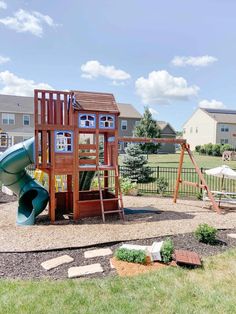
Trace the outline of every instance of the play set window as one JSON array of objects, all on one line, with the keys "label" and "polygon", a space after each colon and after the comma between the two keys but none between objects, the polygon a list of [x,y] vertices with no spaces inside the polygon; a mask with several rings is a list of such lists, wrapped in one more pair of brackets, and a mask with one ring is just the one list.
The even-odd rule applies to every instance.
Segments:
[{"label": "play set window", "polygon": [[82,128],[95,128],[96,126],[96,119],[95,114],[80,114],[79,117],[79,127]]},{"label": "play set window", "polygon": [[69,153],[73,151],[73,135],[71,131],[55,131],[55,152],[60,153]]},{"label": "play set window", "polygon": [[100,115],[99,118],[99,127],[102,129],[114,129],[115,127],[115,119],[113,115]]}]

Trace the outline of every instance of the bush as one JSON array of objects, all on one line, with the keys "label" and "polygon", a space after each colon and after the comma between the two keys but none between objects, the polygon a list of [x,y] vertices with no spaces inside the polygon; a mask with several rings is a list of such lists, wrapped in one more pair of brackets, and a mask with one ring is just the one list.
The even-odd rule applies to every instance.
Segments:
[{"label": "bush", "polygon": [[228,144],[224,144],[223,146],[222,144],[220,149],[221,155],[223,155],[224,151],[233,151],[234,149],[232,145]]},{"label": "bush", "polygon": [[200,151],[201,145],[197,145],[196,147],[195,145],[195,150],[198,154]]},{"label": "bush", "polygon": [[124,177],[126,178],[121,178],[120,181],[121,190],[125,195],[129,194],[129,191],[135,189],[137,189],[137,183],[133,182],[128,178]]},{"label": "bush", "polygon": [[162,261],[165,263],[169,263],[172,259],[172,255],[174,251],[174,246],[173,241],[169,238],[165,240],[161,248],[160,254],[161,252]]},{"label": "bush", "polygon": [[203,196],[204,195],[200,192],[198,192],[196,193],[196,197],[198,200],[202,200]]},{"label": "bush", "polygon": [[221,151],[220,153],[221,147],[221,145],[219,144],[214,144],[212,147],[212,155],[215,156],[221,156]]},{"label": "bush", "polygon": [[200,224],[195,231],[195,236],[199,242],[201,242],[209,244],[213,244],[217,241],[216,240],[217,229],[213,227],[208,225],[209,224]]},{"label": "bush", "polygon": [[115,257],[119,260],[136,263],[143,264],[147,263],[146,262],[146,255],[144,251],[138,250],[131,250],[124,248],[118,248],[115,253]]},{"label": "bush", "polygon": [[164,177],[161,177],[157,179],[157,193],[161,194],[162,196],[163,194],[167,189],[168,185],[168,183],[165,179]]}]

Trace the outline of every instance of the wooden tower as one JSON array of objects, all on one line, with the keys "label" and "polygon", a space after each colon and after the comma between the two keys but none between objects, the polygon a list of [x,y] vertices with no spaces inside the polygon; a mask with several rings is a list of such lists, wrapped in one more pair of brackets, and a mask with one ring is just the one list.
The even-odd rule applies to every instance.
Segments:
[{"label": "wooden tower", "polygon": [[[102,215],[103,221],[105,221],[105,214],[118,213],[123,219],[123,203],[119,185],[118,168],[118,121],[119,111],[113,95],[106,93],[98,93],[74,91],[70,92],[41,90],[35,90],[34,100],[35,112],[35,153],[36,167],[48,174],[50,199],[49,204],[49,215],[52,223],[55,221],[57,212],[64,213],[73,212],[73,216],[74,220],[84,217]],[[98,190],[81,189],[84,178],[89,172],[92,176],[96,173],[98,185]],[[55,192],[55,180],[58,175],[64,175],[66,182],[66,191],[60,192]],[[102,158],[99,153],[99,147],[101,152],[104,152]]]}]

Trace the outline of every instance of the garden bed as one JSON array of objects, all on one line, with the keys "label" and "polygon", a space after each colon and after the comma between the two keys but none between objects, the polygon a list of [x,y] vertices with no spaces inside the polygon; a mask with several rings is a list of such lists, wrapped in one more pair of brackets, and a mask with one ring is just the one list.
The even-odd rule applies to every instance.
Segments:
[{"label": "garden bed", "polygon": [[[44,278],[59,279],[63,279],[67,278],[67,272],[69,267],[86,265],[96,263],[100,263],[104,270],[104,272],[87,276],[88,278],[95,277],[103,277],[116,275],[116,271],[110,267],[110,260],[111,256],[98,257],[87,259],[84,258],[84,252],[95,248],[108,247],[114,252],[123,243],[130,243],[135,244],[150,245],[155,241],[160,241],[167,238],[166,237],[158,237],[150,239],[144,239],[134,241],[114,243],[109,245],[100,245],[78,249],[71,249],[42,252],[12,253],[0,253],[0,278],[10,278],[39,279]],[[230,248],[236,248],[236,239],[230,238],[226,234],[232,233],[236,233],[236,229],[232,229],[228,230],[219,230],[217,237],[218,240],[216,245],[210,245],[198,242],[192,233],[180,234],[170,236],[174,243],[175,249],[184,249],[194,251],[200,255],[200,257],[204,257],[220,253]],[[74,258],[73,262],[69,264],[63,265],[49,271],[45,271],[40,265],[42,262],[52,258],[60,256],[66,254],[67,254]]]}]

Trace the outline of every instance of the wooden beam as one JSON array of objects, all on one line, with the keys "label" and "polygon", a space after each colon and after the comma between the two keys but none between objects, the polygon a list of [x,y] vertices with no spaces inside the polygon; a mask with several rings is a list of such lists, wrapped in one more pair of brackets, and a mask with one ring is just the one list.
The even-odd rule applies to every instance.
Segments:
[{"label": "wooden beam", "polygon": [[186,144],[186,149],[188,153],[189,157],[192,162],[197,173],[198,174],[201,181],[207,191],[208,195],[209,198],[212,203],[213,207],[216,211],[217,213],[221,213],[221,211],[214,198],[206,182],[204,177],[197,164],[194,158],[190,149],[189,144]]},{"label": "wooden beam", "polygon": [[183,162],[184,158],[185,148],[186,148],[185,144],[182,144],[181,147],[181,151],[179,160],[178,175],[177,173],[176,185],[175,189],[174,194],[173,202],[176,203],[178,195],[179,187],[179,185],[181,181],[181,175]]},{"label": "wooden beam", "polygon": [[207,187],[205,185],[201,184],[195,182],[185,181],[180,180],[180,183],[184,185],[187,185],[199,188],[201,188],[205,189]]},{"label": "wooden beam", "polygon": [[185,144],[186,142],[186,140],[185,139],[167,138],[153,138],[135,137],[118,137],[118,142],[122,142],[139,143],[166,143]]}]

